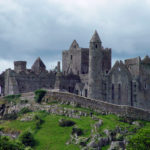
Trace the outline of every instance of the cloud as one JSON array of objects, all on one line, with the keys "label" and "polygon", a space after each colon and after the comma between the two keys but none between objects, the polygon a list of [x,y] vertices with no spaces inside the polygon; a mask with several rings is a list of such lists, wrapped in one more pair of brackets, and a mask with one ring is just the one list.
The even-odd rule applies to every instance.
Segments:
[{"label": "cloud", "polygon": [[5,59],[0,59],[0,65],[1,63],[0,68],[0,72],[2,72],[6,70],[6,68],[9,69],[7,68],[12,68],[13,70],[13,65],[12,61],[4,60]]},{"label": "cloud", "polygon": [[[103,43],[104,47],[111,47],[113,52],[113,59],[124,59],[128,57],[135,57],[138,55],[142,56],[149,54],[150,44],[149,45],[150,33],[149,29],[150,23],[150,4],[149,0],[144,0],[142,1],[136,0],[79,0],[37,0],[0,0],[0,50],[1,54],[0,59],[1,61],[5,60],[9,62],[13,60],[27,60],[30,67],[37,56],[41,56],[47,65],[55,61],[55,65],[57,60],[61,60],[61,53],[63,49],[68,49],[72,41],[76,39],[81,47],[88,47],[90,39],[95,29],[97,29]],[[3,68],[7,68],[9,63],[6,63]]]}]

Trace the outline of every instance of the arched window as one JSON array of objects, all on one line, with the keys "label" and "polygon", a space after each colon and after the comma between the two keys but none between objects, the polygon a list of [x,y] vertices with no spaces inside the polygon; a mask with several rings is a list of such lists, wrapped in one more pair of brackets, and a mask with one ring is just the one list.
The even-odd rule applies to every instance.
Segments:
[{"label": "arched window", "polygon": [[88,91],[89,90],[85,89],[85,97],[87,97],[88,93]]},{"label": "arched window", "polygon": [[147,83],[145,81],[144,88],[147,89]]},{"label": "arched window", "polygon": [[122,99],[121,98],[121,84],[119,82],[118,87],[118,100]]},{"label": "arched window", "polygon": [[112,100],[114,100],[114,84],[112,84]]},{"label": "arched window", "polygon": [[75,94],[77,94],[78,96],[79,92],[78,89],[77,91],[76,89]]},{"label": "arched window", "polygon": [[133,82],[133,91],[136,92],[137,90],[137,86],[136,82]]},{"label": "arched window", "polygon": [[95,48],[98,48],[98,46],[99,45],[95,44]]}]

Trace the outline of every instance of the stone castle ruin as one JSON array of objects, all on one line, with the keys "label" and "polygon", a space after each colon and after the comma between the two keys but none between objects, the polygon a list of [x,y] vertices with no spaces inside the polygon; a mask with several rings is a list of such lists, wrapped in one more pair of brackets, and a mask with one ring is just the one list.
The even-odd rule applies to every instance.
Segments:
[{"label": "stone castle ruin", "polygon": [[26,61],[14,61],[14,70],[8,69],[0,75],[0,88],[1,95],[6,95],[22,93],[34,91],[41,88],[52,89],[59,89],[59,90],[77,94],[78,95],[91,98],[92,99],[102,100],[111,103],[121,105],[125,105],[132,106],[145,109],[146,110],[150,110],[150,59],[147,55],[143,60],[139,57],[133,58],[128,59],[124,61],[117,61],[111,68],[111,49],[107,48],[104,48],[97,32],[95,31],[94,35],[91,37],[89,48],[80,48],[78,43],[74,40],[69,49],[62,52],[62,72],[60,66],[60,62],[58,62],[57,69],[51,71],[47,71],[45,66],[41,59],[39,58],[35,61],[31,69],[26,69]]}]

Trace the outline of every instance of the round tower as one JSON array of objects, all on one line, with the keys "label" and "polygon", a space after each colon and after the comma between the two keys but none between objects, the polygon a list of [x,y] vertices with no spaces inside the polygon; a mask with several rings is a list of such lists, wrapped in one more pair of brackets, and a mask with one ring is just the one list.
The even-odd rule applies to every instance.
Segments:
[{"label": "round tower", "polygon": [[102,43],[96,30],[94,34],[94,36],[93,34],[91,41],[90,39],[89,54],[89,69],[88,90],[88,97],[94,99],[102,99],[102,95],[101,91],[102,89],[101,85],[102,79],[102,59],[103,55],[102,50]]},{"label": "round tower", "polygon": [[15,61],[14,64],[14,68],[15,72],[20,73],[21,72],[25,72],[26,70],[26,61]]}]

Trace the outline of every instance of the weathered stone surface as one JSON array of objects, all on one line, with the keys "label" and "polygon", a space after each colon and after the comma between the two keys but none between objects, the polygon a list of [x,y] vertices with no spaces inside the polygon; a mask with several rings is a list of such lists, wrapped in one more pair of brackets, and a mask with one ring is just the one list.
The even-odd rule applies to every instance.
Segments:
[{"label": "weathered stone surface", "polygon": [[110,148],[107,150],[125,150],[125,145],[123,141],[112,141],[111,144]]},{"label": "weathered stone surface", "polygon": [[91,109],[100,113],[102,112],[103,114],[105,111],[105,114],[111,113],[114,114],[124,117],[128,117],[137,120],[135,119],[144,120],[150,121],[150,112],[145,110],[134,107],[124,105],[122,106],[98,100],[95,100],[83,97],[73,94],[61,92],[55,92],[49,91],[45,97],[45,99],[46,99],[50,102],[51,100],[55,100],[59,102],[68,103],[72,102],[80,104],[80,106],[86,108]]}]

